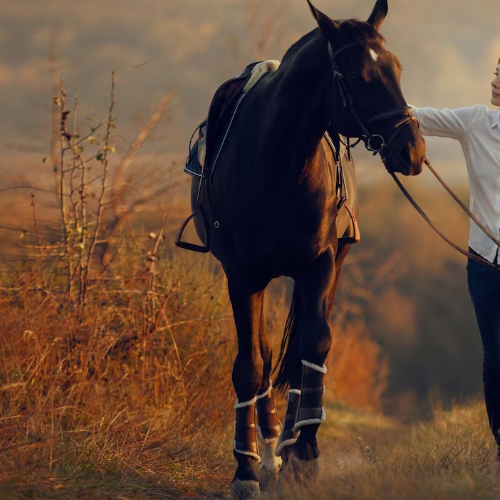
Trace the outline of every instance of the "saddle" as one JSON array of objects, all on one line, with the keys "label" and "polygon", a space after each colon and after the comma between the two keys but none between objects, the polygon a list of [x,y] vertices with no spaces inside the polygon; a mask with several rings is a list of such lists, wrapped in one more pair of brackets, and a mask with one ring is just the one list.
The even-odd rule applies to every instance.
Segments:
[{"label": "saddle", "polygon": [[[208,115],[195,130],[190,140],[188,155],[184,170],[188,174],[197,177],[208,176],[209,172],[203,172],[205,167],[213,172],[218,153],[222,147],[240,102],[265,73],[276,70],[279,65],[279,61],[264,61],[249,64],[240,75],[227,81],[219,87],[214,96],[210,105]],[[193,145],[192,141],[198,131],[198,137]]]},{"label": "saddle", "polygon": [[[189,143],[188,154],[184,169],[185,173],[200,179],[200,186],[197,199],[197,210],[186,219],[179,230],[175,242],[178,247],[197,252],[206,253],[210,251],[210,229],[204,206],[204,186],[206,179],[214,172],[219,155],[238,109],[239,105],[245,96],[264,74],[270,71],[276,71],[280,63],[276,61],[263,61],[249,64],[240,75],[223,83],[216,92],[210,105],[208,115],[193,132]],[[360,234],[356,216],[358,211],[356,180],[353,161],[348,148],[343,147],[340,138],[335,146],[327,130],[324,137],[332,151],[336,161],[337,175],[337,195],[338,199],[337,234],[342,234],[341,239],[344,243],[356,243],[360,241]],[[188,223],[199,211],[202,216],[207,240],[203,246],[182,241],[182,235]],[[198,131],[198,136],[193,144],[192,142]],[[348,217],[341,216],[347,211]]]},{"label": "saddle", "polygon": [[[210,173],[214,170],[218,155],[222,149],[229,130],[240,103],[250,88],[249,83],[253,80],[255,84],[257,79],[253,76],[255,68],[262,64],[267,66],[267,62],[250,63],[238,77],[228,80],[219,87],[214,96],[210,105],[207,118],[196,128],[190,139],[188,155],[184,169],[185,172],[200,179],[196,203],[197,209],[182,223],[175,240],[175,245],[181,248],[200,253],[209,253],[211,244],[211,231],[204,204],[204,194],[210,195],[206,181]],[[182,235],[188,223],[200,212],[205,231],[206,239],[204,246],[182,241]],[[192,141],[198,131],[198,137],[192,146]],[[265,71],[256,72],[261,76]]]}]

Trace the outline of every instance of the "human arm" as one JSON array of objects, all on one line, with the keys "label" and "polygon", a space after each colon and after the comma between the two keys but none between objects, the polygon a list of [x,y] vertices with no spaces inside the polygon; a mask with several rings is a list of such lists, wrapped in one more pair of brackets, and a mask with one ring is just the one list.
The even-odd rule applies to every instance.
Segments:
[{"label": "human arm", "polygon": [[422,108],[411,106],[415,117],[419,120],[421,131],[423,135],[432,136],[446,137],[459,140],[469,131],[480,113],[482,106],[476,106],[454,109],[438,109],[430,107]]}]

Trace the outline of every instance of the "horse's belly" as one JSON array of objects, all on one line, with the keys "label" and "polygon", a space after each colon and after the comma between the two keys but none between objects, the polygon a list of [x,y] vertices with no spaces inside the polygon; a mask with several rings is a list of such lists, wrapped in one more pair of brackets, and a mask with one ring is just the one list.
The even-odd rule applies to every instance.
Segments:
[{"label": "horse's belly", "polygon": [[335,214],[332,213],[321,217],[317,217],[316,220],[304,217],[279,217],[271,215],[245,224],[242,220],[226,231],[231,234],[226,240],[226,248],[221,252],[233,261],[237,258],[244,267],[260,267],[265,265],[276,270],[278,275],[287,275],[286,269],[294,268],[298,265],[313,261],[329,247],[337,247],[337,241],[335,227]]}]

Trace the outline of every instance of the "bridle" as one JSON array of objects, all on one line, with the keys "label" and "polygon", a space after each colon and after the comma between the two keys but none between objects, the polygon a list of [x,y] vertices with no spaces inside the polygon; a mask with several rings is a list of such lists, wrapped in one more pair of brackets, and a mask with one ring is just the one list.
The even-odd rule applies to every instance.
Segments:
[{"label": "bridle", "polygon": [[[408,125],[415,121],[418,125],[418,120],[413,114],[412,107],[406,106],[390,111],[377,114],[364,121],[359,111],[346,84],[345,79],[337,64],[337,59],[340,54],[353,47],[359,46],[360,42],[354,42],[344,46],[334,52],[329,41],[328,48],[335,86],[338,87],[344,108],[350,111],[363,133],[354,144],[350,145],[348,141],[345,145],[349,151],[362,141],[363,141],[367,150],[380,155],[382,161],[404,195],[416,210],[439,236],[452,247],[467,257],[488,267],[500,271],[500,267],[493,264],[487,260],[460,247],[454,243],[438,229],[405,188],[394,172],[387,167],[387,157],[385,152],[402,130],[404,125]],[[441,184],[459,205],[462,209],[495,244],[500,248],[500,240],[494,237],[480,222],[461,201],[438,174],[429,161],[427,158],[424,162]],[[387,142],[382,135],[371,132],[370,125],[391,118],[402,118],[393,125],[394,132]]]},{"label": "bridle", "polygon": [[[351,112],[362,132],[362,134],[356,143],[347,147],[354,148],[360,141],[364,142],[366,149],[375,155],[379,153],[385,165],[386,162],[386,151],[402,130],[404,125],[408,125],[414,122],[418,122],[410,106],[406,106],[389,111],[377,114],[365,120],[359,111],[345,82],[344,74],[340,71],[337,61],[338,56],[345,51],[353,47],[360,45],[360,42],[354,42],[344,46],[334,52],[329,41],[328,46],[331,66],[333,73],[334,85],[338,87],[342,102],[343,107]],[[390,138],[387,140],[380,134],[371,132],[370,128],[373,124],[390,119],[393,118],[401,118],[393,125],[394,131]]]}]

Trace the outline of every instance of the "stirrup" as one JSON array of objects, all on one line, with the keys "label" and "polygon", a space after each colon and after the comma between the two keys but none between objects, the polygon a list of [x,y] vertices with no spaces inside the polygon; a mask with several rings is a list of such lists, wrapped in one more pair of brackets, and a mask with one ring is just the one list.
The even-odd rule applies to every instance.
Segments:
[{"label": "stirrup", "polygon": [[[176,236],[175,243],[177,247],[199,253],[206,253],[210,252],[211,241],[210,230],[207,218],[203,210],[200,205],[199,209],[192,213],[183,223],[178,232]],[[199,213],[201,214],[205,231],[206,242],[203,246],[196,244],[182,241],[182,236],[185,229],[187,225],[193,217]]]}]

